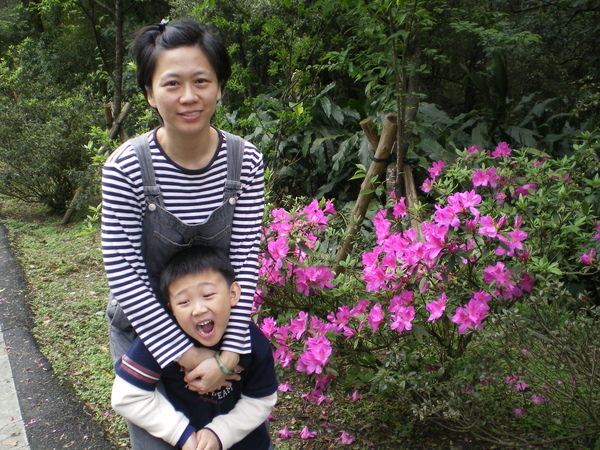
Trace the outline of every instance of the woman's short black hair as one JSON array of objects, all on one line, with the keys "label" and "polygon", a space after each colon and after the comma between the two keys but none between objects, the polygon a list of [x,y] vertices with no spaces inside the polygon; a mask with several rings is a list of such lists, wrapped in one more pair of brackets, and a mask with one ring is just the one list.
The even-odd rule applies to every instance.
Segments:
[{"label": "woman's short black hair", "polygon": [[191,19],[182,19],[168,24],[164,22],[158,25],[146,26],[137,32],[131,46],[134,60],[136,64],[136,73],[138,84],[146,97],[152,82],[152,78],[155,71],[158,57],[162,51],[183,47],[196,47],[202,50],[215,70],[218,81],[223,92],[226,84],[231,75],[231,65],[228,53],[220,35],[214,28]]},{"label": "woman's short black hair", "polygon": [[170,260],[161,273],[160,284],[160,289],[162,296],[167,302],[169,301],[168,290],[169,285],[174,281],[185,276],[197,274],[208,271],[214,271],[221,274],[229,287],[235,280],[235,271],[228,257],[219,250],[213,247],[199,246],[190,247],[175,254]]}]

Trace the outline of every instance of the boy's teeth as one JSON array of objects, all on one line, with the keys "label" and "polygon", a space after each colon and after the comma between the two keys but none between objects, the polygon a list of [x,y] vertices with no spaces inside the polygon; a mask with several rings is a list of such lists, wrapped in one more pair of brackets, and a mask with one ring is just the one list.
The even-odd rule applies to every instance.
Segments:
[{"label": "boy's teeth", "polygon": [[213,331],[214,325],[213,321],[209,320],[206,321],[198,324],[197,326],[197,330],[202,334],[208,334]]}]

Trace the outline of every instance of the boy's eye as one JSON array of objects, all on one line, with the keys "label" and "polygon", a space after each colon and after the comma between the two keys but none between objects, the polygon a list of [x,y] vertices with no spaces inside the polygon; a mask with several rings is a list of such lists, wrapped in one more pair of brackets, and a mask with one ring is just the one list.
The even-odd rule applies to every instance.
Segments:
[{"label": "boy's eye", "polygon": [[189,300],[181,300],[176,303],[178,307],[179,306],[184,306],[190,303]]}]

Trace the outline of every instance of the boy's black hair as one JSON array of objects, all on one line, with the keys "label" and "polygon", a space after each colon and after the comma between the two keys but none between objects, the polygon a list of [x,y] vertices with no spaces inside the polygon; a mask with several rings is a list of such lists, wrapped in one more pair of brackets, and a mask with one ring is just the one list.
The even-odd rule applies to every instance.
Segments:
[{"label": "boy's black hair", "polygon": [[147,26],[141,29],[136,33],[131,46],[133,58],[136,64],[136,74],[139,87],[147,99],[147,92],[152,83],[152,77],[155,71],[158,57],[162,51],[183,47],[196,47],[202,50],[208,59],[216,73],[217,78],[223,94],[227,82],[231,75],[231,64],[227,50],[218,32],[214,29],[193,19],[182,19],[174,22]]},{"label": "boy's black hair", "polygon": [[173,281],[188,275],[192,275],[207,271],[215,271],[221,274],[229,287],[235,280],[235,271],[228,257],[214,247],[200,246],[193,246],[175,254],[162,271],[160,281],[160,289],[164,299],[169,301],[168,288]]}]

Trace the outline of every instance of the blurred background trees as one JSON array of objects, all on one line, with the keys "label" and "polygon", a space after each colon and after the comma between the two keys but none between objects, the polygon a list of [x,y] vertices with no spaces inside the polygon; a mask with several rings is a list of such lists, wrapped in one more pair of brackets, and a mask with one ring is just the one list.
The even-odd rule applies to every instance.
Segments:
[{"label": "blurred background trees", "polygon": [[[125,125],[130,136],[158,123],[138,92],[127,47],[135,30],[147,24],[189,15],[216,25],[225,37],[234,63],[234,74],[216,120],[217,125],[243,135],[260,147],[266,157],[271,183],[280,195],[336,198],[344,203],[355,200],[359,187],[350,181],[358,163],[368,167],[372,150],[358,123],[369,116],[379,127],[385,112],[398,113],[400,154],[417,160],[417,179],[430,160],[452,159],[450,150],[476,144],[483,148],[504,140],[511,145],[535,147],[553,156],[569,153],[571,137],[598,127],[600,31],[600,6],[595,0],[486,0],[385,1],[337,0],[317,2],[307,0],[171,1],[114,0],[7,0],[0,5],[0,90],[4,139],[0,144],[0,177],[17,181],[22,170],[7,164],[16,154],[37,152],[35,144],[48,126],[48,146],[61,147],[74,156],[62,170],[80,172],[90,165],[104,124],[103,105],[110,102],[114,118],[126,101],[135,106]],[[53,129],[73,120],[61,103],[80,98],[87,105],[75,136],[55,134]],[[65,210],[77,184],[41,178],[36,182],[64,190],[48,205],[57,213]],[[24,118],[22,111],[37,100],[52,108],[52,121],[32,107]],[[34,166],[54,157],[52,152],[31,157]],[[34,126],[36,133],[13,134]],[[7,125],[16,121],[22,128]]]}]

